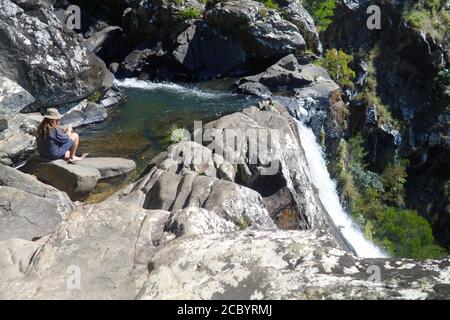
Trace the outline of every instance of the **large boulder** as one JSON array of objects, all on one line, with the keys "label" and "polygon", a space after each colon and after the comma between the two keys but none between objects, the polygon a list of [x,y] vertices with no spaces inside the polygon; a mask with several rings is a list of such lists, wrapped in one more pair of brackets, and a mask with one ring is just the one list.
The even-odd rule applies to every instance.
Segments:
[{"label": "large boulder", "polygon": [[322,54],[323,49],[317,29],[311,16],[305,8],[301,5],[299,0],[279,0],[284,16],[284,18],[293,23],[299,30],[301,34],[305,40],[308,47],[318,54]]},{"label": "large boulder", "polygon": [[43,118],[39,113],[31,114],[23,114],[19,113],[11,118],[3,118],[4,126],[3,130],[0,133],[0,163],[5,165],[14,166],[22,164],[34,153],[36,149],[35,137],[36,129]]},{"label": "large boulder", "polygon": [[0,115],[11,117],[13,116],[29,105],[35,101],[34,97],[28,92],[19,85],[13,81],[3,76],[0,76]]},{"label": "large boulder", "polygon": [[172,54],[174,59],[192,74],[195,79],[203,80],[218,77],[235,76],[243,74],[246,70],[243,66],[247,59],[244,49],[240,43],[233,39],[225,36],[216,30],[211,28],[204,22],[200,21],[190,26],[178,36],[176,43],[176,47]]},{"label": "large boulder", "polygon": [[[310,174],[298,134],[297,125],[282,106],[274,101],[265,101],[257,106],[248,108],[241,112],[225,116],[204,126],[206,136],[221,137],[213,142],[216,152],[220,152],[224,159],[236,165],[237,169],[236,180],[261,194],[272,218],[276,221],[279,227],[296,229],[319,228],[327,228],[330,224],[315,191],[312,187]],[[255,148],[254,142],[258,142]]]},{"label": "large boulder", "polygon": [[235,37],[241,42],[249,56],[264,59],[268,59],[279,58],[288,54],[302,51],[305,47],[305,42],[298,29],[294,24],[283,19],[276,11],[267,9],[262,3],[250,0],[232,1],[218,3],[210,10],[205,13],[205,18],[209,25]]},{"label": "large boulder", "polygon": [[120,36],[122,32],[122,28],[115,26],[109,26],[101,30],[92,34],[89,38],[85,40],[85,44],[87,49],[99,56],[106,55],[108,50],[112,49]]},{"label": "large boulder", "polygon": [[66,193],[62,192],[51,186],[43,183],[38,180],[33,176],[26,174],[7,166],[0,164],[0,186],[5,186],[21,190],[30,194],[43,198],[50,199],[58,201],[60,206],[68,209],[69,210],[74,206]]},{"label": "large boulder", "polygon": [[330,234],[313,231],[245,231],[241,232],[183,237],[169,243],[160,249],[151,259],[154,268],[138,295],[138,299],[226,299],[236,300],[263,299],[378,299],[450,299],[450,259],[440,261],[428,260],[420,262],[408,260],[384,259],[363,259],[355,257],[339,248]]},{"label": "large boulder", "polygon": [[214,212],[223,218],[234,223],[241,228],[246,228],[251,226],[261,229],[274,229],[276,227],[269,215],[262,198],[258,193],[250,189],[231,182],[205,176],[192,174],[180,175],[168,172],[162,172],[158,169],[152,173],[159,176],[157,179],[147,195],[144,207],[151,209],[158,209],[174,211],[188,207],[200,207]]},{"label": "large boulder", "polygon": [[128,204],[124,204],[117,202],[105,202],[100,204],[79,207],[60,225],[26,267],[26,271],[24,275],[14,280],[0,282],[0,298],[6,299],[130,299],[135,297],[149,271],[149,258],[145,256],[153,251],[154,244],[163,233],[164,225],[170,213],[161,211],[150,211]]},{"label": "large boulder", "polygon": [[162,153],[153,159],[144,175],[135,183],[113,195],[112,199],[117,199],[123,202],[133,203],[146,208],[166,210],[173,212],[190,207],[203,208],[213,212],[224,219],[233,223],[240,228],[245,228],[250,226],[263,229],[272,229],[276,227],[269,215],[261,196],[255,191],[233,182],[236,173],[234,167],[218,155],[213,154],[211,150],[195,142],[188,141],[170,146],[168,152]]},{"label": "large boulder", "polygon": [[15,188],[4,186],[0,186],[0,228],[2,231],[0,235],[0,241],[15,238],[19,238],[27,240],[31,240],[36,237],[40,238],[54,231],[56,227],[65,217],[69,210],[61,205],[60,201],[52,199],[39,197],[30,193]]},{"label": "large boulder", "polygon": [[63,31],[63,26],[51,9],[41,9],[39,18],[32,15],[9,0],[0,0],[0,34],[2,35],[0,43],[0,54],[3,58],[0,62],[0,73],[17,83],[35,97],[38,103],[43,106],[51,106],[65,104],[87,96],[106,87],[111,86],[113,77],[106,68],[103,62],[92,53],[87,50],[76,38]]},{"label": "large boulder", "polygon": [[300,65],[295,56],[292,54],[284,57],[268,68],[264,71],[256,75],[245,77],[241,79],[237,82],[238,90],[242,92],[252,94],[252,92],[247,90],[250,84],[254,84],[261,85],[271,90],[272,92],[293,90],[307,86],[315,82],[318,78],[326,80],[331,80],[326,70],[318,66],[312,64]]},{"label": "large boulder", "polygon": [[74,164],[70,164],[63,160],[50,161],[36,156],[29,161],[23,168],[23,171],[34,175],[40,180],[53,186],[58,189],[66,192],[73,200],[80,200],[84,199],[94,190],[98,183],[109,179],[123,177],[136,168],[134,161],[120,158],[87,158]]},{"label": "large boulder", "polygon": [[0,164],[0,228],[2,231],[0,235],[0,241],[15,238],[20,238],[26,240],[30,240],[44,236],[52,232],[56,227],[73,209],[74,205],[66,194],[48,185],[42,183],[32,176],[28,175],[9,167]]},{"label": "large boulder", "polygon": [[197,235],[215,233],[224,233],[238,230],[237,226],[231,222],[228,221],[211,211],[196,207],[189,207],[175,212],[166,226],[166,230],[174,233],[177,237],[182,236]]},{"label": "large boulder", "polygon": [[40,8],[50,8],[51,4],[52,4],[52,0],[10,0],[18,6],[22,8],[23,10],[28,11],[36,10]]},{"label": "large boulder", "polygon": [[61,125],[66,126],[70,126],[74,128],[86,125],[103,121],[107,118],[108,114],[106,109],[103,105],[91,102],[86,99],[78,103],[73,106],[67,106],[68,111],[64,113],[63,117],[61,120]]}]

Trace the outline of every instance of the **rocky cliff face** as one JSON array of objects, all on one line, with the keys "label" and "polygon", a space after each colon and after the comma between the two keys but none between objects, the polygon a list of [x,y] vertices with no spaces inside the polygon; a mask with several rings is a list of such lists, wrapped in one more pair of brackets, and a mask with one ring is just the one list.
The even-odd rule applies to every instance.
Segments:
[{"label": "rocky cliff face", "polygon": [[[369,145],[371,168],[375,170],[382,170],[396,155],[409,159],[407,190],[409,206],[417,209],[433,224],[435,236],[440,243],[448,247],[449,209],[447,161],[449,154],[449,93],[439,93],[436,89],[436,78],[439,70],[448,70],[449,62],[449,45],[448,32],[437,31],[435,27],[411,25],[408,19],[407,3],[394,1],[338,1],[333,23],[322,36],[325,47],[342,49],[354,56],[353,68],[357,71],[357,90],[363,91],[369,86],[376,84],[376,90],[370,95],[378,97],[377,102],[372,104],[362,103],[357,97],[350,102],[351,115],[350,126],[352,133],[360,132],[370,141]],[[381,7],[381,30],[370,30],[366,27],[367,7],[373,4]],[[380,110],[387,105],[392,118],[386,121]],[[442,11],[448,10],[448,5],[444,0]]]}]

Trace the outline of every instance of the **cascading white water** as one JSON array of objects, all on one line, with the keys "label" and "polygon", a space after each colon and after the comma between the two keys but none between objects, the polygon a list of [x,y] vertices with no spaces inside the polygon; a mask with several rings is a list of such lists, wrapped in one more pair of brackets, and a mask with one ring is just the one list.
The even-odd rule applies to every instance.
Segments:
[{"label": "cascading white water", "polygon": [[358,256],[368,258],[385,257],[384,253],[370,241],[366,239],[361,230],[355,224],[342,207],[336,189],[336,185],[330,176],[323,155],[320,145],[316,142],[316,138],[312,130],[304,125],[301,121],[298,121],[299,133],[309,168],[312,181],[318,190],[319,197],[328,214],[344,238],[353,248]]},{"label": "cascading white water", "polygon": [[141,89],[149,91],[154,90],[164,90],[168,92],[172,91],[188,97],[197,97],[206,99],[209,98],[214,98],[231,96],[235,95],[232,93],[215,91],[211,91],[206,89],[200,89],[192,86],[182,85],[170,82],[154,82],[150,81],[140,80],[136,78],[127,78],[123,79],[114,81],[118,86],[126,88],[132,88]]}]

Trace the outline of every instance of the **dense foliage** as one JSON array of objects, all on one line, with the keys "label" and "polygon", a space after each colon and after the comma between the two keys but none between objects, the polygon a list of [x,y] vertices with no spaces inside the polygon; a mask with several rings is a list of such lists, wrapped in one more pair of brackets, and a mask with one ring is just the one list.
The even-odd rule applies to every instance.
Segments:
[{"label": "dense foliage", "polygon": [[354,86],[353,82],[355,78],[355,72],[350,68],[349,64],[353,61],[353,57],[347,54],[342,50],[331,49],[327,49],[324,56],[318,63],[327,70],[330,75],[336,82],[345,87],[353,88]]},{"label": "dense foliage", "polygon": [[395,256],[405,257],[409,257],[417,259],[440,258],[445,255],[445,251],[440,247],[436,245],[430,225],[424,218],[419,216],[416,211],[408,210],[404,210],[393,208],[387,208],[384,213],[377,222],[377,226],[374,232],[374,238],[380,240],[389,253]]},{"label": "dense foliage", "polygon": [[303,5],[311,15],[319,32],[322,32],[328,29],[328,27],[332,24],[336,6],[336,0],[303,0]]},{"label": "dense foliage", "polygon": [[411,27],[425,31],[433,35],[434,37],[439,38],[443,37],[450,32],[450,8],[448,3],[444,0],[425,0],[421,1],[405,1],[403,9],[403,18]]},{"label": "dense foliage", "polygon": [[400,159],[387,165],[383,172],[379,174],[368,170],[365,160],[367,154],[364,144],[364,140],[361,135],[357,135],[346,141],[342,139],[338,150],[339,157],[334,166],[330,169],[337,178],[339,187],[341,191],[341,201],[347,205],[355,220],[363,229],[367,237],[379,244],[392,256],[420,259],[431,258],[439,258],[445,256],[445,250],[436,245],[430,224],[415,211],[406,209],[404,201],[404,187],[407,177],[407,170],[408,162]]}]

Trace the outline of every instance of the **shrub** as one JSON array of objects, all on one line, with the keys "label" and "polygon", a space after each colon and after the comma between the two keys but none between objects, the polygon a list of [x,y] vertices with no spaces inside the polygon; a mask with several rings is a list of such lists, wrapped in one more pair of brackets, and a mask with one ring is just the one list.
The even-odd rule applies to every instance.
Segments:
[{"label": "shrub", "polygon": [[407,174],[406,170],[408,165],[408,161],[402,160],[395,164],[389,163],[385,168],[380,178],[383,184],[385,191],[383,194],[383,198],[388,204],[401,207],[404,206],[404,185],[406,182]]},{"label": "shrub", "polygon": [[419,216],[416,211],[408,210],[400,210],[393,208],[388,208],[384,213],[374,230],[374,238],[381,242],[385,247],[389,254],[399,257],[418,259],[435,258],[442,258],[445,254],[445,250],[435,244],[435,242],[430,225],[424,218]]},{"label": "shrub", "polygon": [[196,19],[200,17],[202,15],[202,11],[200,9],[192,7],[187,7],[189,8],[182,9],[178,14],[178,18],[184,21],[189,20]]},{"label": "shrub", "polygon": [[335,0],[304,0],[303,4],[307,10],[311,15],[314,21],[318,31],[321,32],[326,31],[331,24],[332,24],[336,6]]},{"label": "shrub", "polygon": [[410,26],[417,29],[421,29],[422,28],[424,23],[430,18],[428,13],[424,12],[417,11],[413,11],[403,16]]},{"label": "shrub", "polygon": [[353,82],[355,78],[355,72],[349,67],[349,63],[353,62],[353,57],[347,54],[341,50],[331,49],[327,49],[324,58],[320,61],[320,65],[322,65],[329,73],[332,78],[340,84],[347,87],[351,88],[355,87],[354,86]]}]

